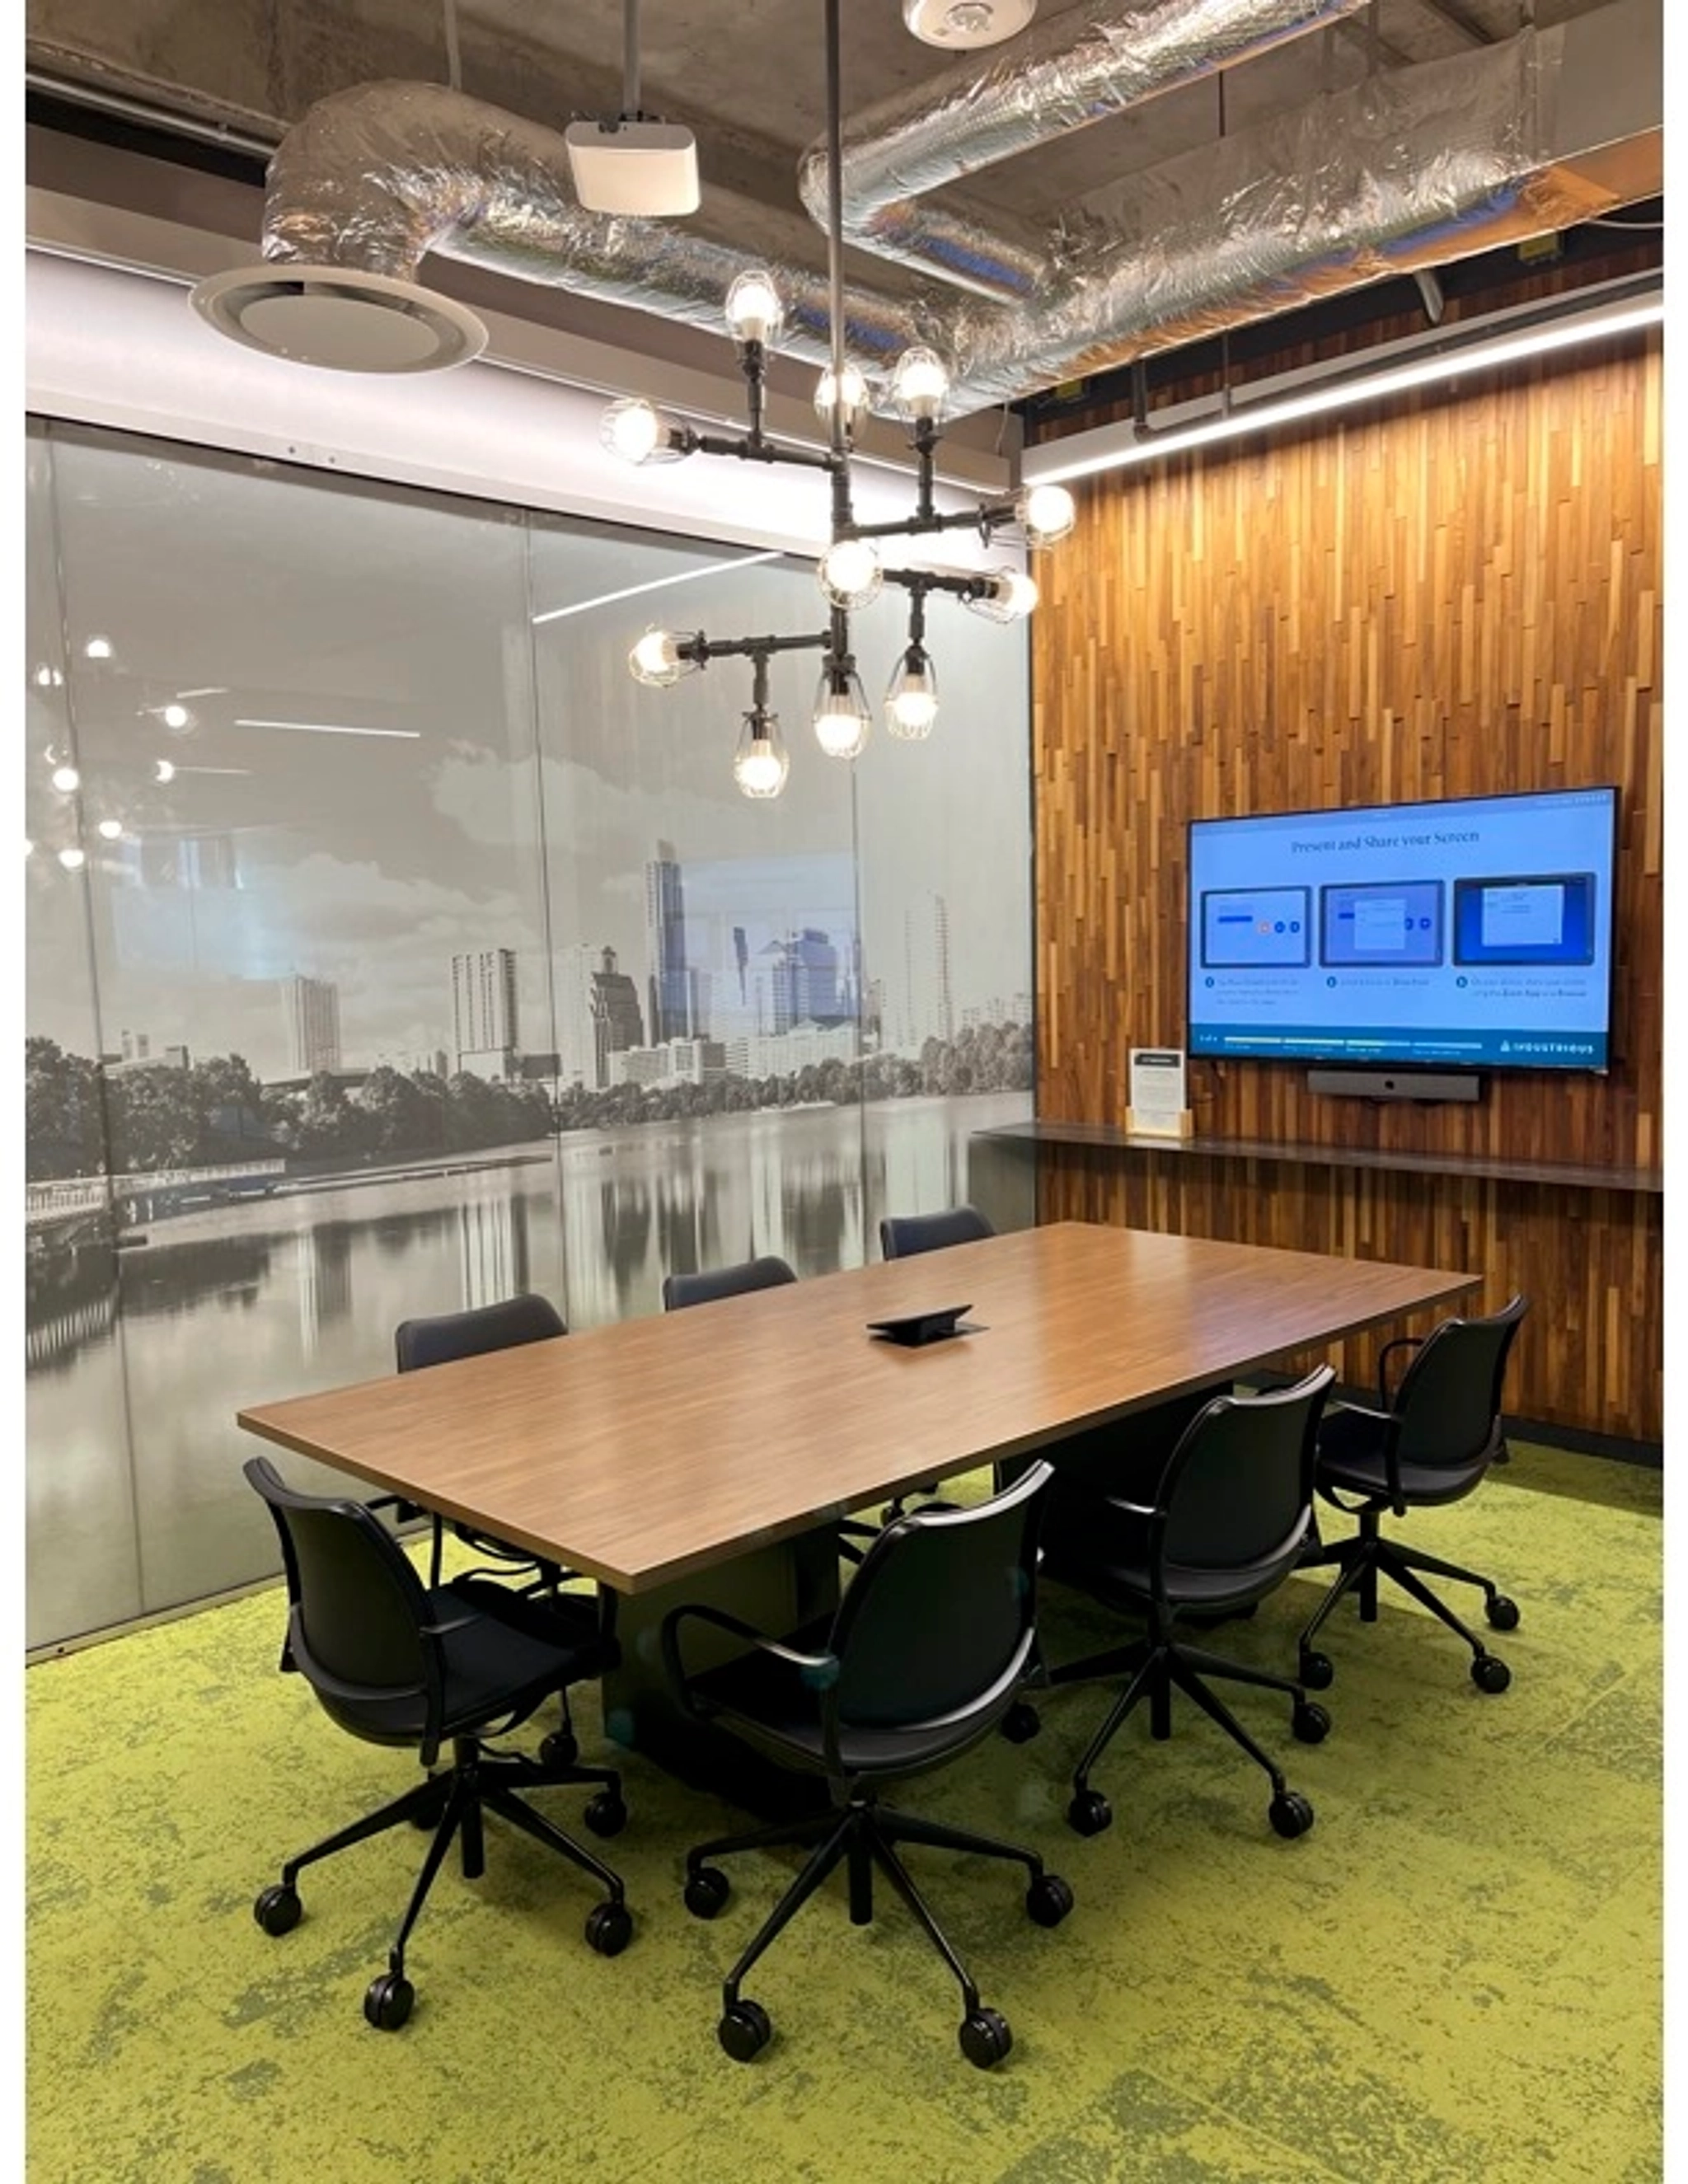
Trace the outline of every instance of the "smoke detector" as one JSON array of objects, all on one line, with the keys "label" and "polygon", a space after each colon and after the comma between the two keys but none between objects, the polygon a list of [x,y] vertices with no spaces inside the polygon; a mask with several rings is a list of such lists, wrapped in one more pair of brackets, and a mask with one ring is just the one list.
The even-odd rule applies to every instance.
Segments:
[{"label": "smoke detector", "polygon": [[997,44],[1016,35],[1030,22],[1036,12],[1036,0],[904,0],[903,14],[906,27],[918,39],[933,46],[958,49],[978,48]]},{"label": "smoke detector", "polygon": [[276,262],[228,270],[200,281],[191,292],[193,307],[216,331],[248,348],[292,361],[337,370],[401,375],[441,370],[471,360],[485,348],[488,334],[477,316],[461,304],[410,281],[351,269]]}]

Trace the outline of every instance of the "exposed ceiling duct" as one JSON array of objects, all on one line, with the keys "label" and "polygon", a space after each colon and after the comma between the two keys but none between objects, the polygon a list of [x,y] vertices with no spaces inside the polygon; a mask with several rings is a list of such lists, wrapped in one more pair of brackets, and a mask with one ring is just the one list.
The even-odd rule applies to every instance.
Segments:
[{"label": "exposed ceiling duct", "polygon": [[[1016,299],[926,290],[911,300],[852,282],[845,297],[847,352],[872,376],[914,342],[937,347],[950,362],[953,410],[961,414],[1355,287],[1565,226],[1662,190],[1662,31],[1656,0],[1613,0],[1609,7],[1450,60],[1395,70],[1127,179],[1087,202],[1083,231],[1034,244],[1035,291]],[[747,250],[668,225],[585,214],[574,198],[560,135],[435,85],[373,84],[320,100],[288,133],[270,165],[261,270],[222,275],[195,292],[201,309],[233,337],[309,360],[318,269],[337,269],[337,364],[359,364],[345,313],[407,310],[430,312],[438,302],[415,278],[429,251],[715,331],[729,282],[753,260]],[[917,107],[899,100],[895,131],[922,147],[920,170],[895,184],[896,161],[858,127],[850,136],[865,213],[1011,153],[1016,129],[1030,142],[1083,123],[1085,90],[1051,59],[1022,123],[1005,118],[1001,58],[945,72],[916,126]],[[1161,65],[1189,73],[1201,64],[1173,25],[1230,58],[1246,25],[1275,40],[1348,9],[1310,0],[1162,0],[1148,11],[1099,1],[1082,13],[1085,27],[1162,25]],[[804,269],[772,266],[788,306],[781,349],[821,365],[830,343],[825,282]],[[1001,231],[920,209],[928,232],[1015,270]],[[1165,85],[1134,60],[1112,96],[1135,69],[1141,97]],[[377,339],[364,369],[390,369],[391,340]],[[733,207],[711,198],[729,232]],[[378,277],[360,302],[360,276]]]},{"label": "exposed ceiling duct", "polygon": [[[1030,299],[1060,274],[1068,246],[1061,231],[1042,236],[972,207],[933,208],[921,202],[933,191],[1122,113],[1178,86],[1257,57],[1275,45],[1359,12],[1369,0],[1136,0],[1136,4],[1085,7],[1039,26],[989,63],[964,63],[855,114],[843,133],[843,227],[846,241],[991,298]],[[828,212],[825,142],[812,145],[799,164],[799,192],[812,218],[824,227]]]}]

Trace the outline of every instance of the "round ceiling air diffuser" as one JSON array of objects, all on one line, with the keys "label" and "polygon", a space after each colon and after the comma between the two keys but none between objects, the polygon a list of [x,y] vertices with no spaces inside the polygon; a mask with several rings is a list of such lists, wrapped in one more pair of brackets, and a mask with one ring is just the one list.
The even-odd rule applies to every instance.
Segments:
[{"label": "round ceiling air diffuser", "polygon": [[437,370],[470,361],[484,349],[488,336],[480,320],[463,305],[412,282],[354,270],[276,262],[225,271],[199,282],[191,292],[194,308],[218,332],[243,345],[282,359],[339,370],[399,374]]},{"label": "round ceiling air diffuser", "polygon": [[959,50],[987,47],[1006,41],[1024,29],[1036,13],[1036,0],[904,0],[903,11],[906,28],[917,38],[931,45]]}]

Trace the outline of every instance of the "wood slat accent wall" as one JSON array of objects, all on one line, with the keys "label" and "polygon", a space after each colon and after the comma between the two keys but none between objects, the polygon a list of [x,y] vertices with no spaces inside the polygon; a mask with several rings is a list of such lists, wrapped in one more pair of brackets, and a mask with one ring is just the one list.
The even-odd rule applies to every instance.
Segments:
[{"label": "wood slat accent wall", "polygon": [[[1490,1304],[1523,1285],[1536,1303],[1508,1388],[1519,1414],[1650,1441],[1661,1435],[1660,1206],[1640,1193],[1557,1193],[1459,1177],[1461,1154],[1646,1167],[1662,1162],[1662,339],[1636,334],[1267,438],[1081,484],[1078,531],[1039,564],[1033,653],[1039,1113],[1045,1118],[1123,1123],[1128,1046],[1184,1043],[1185,823],[1191,818],[1613,783],[1620,786],[1613,1063],[1608,1076],[1491,1075],[1476,1106],[1372,1106],[1310,1095],[1302,1068],[1246,1061],[1190,1062],[1198,1133],[1290,1142],[1350,1143],[1450,1156],[1447,1180],[1202,1161],[1166,1176],[1126,1155],[1041,1153],[1041,1217],[1104,1218],[1423,1263],[1483,1267]],[[1332,1353],[1344,1378],[1367,1378],[1365,1357]]]}]

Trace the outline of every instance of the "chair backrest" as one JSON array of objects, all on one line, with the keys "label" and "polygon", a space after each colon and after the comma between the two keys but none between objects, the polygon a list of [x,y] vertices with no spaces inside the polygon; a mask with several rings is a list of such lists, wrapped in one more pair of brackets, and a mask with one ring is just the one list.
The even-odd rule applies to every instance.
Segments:
[{"label": "chair backrest", "polygon": [[906,1731],[957,1751],[985,1733],[1006,1710],[1029,1663],[1034,1636],[1037,1534],[1050,1465],[1039,1461],[1001,1494],[971,1507],[916,1507],[885,1527],[861,1560],[835,1616],[829,1647],[841,1663],[836,1692],[837,1718],[843,1727]]},{"label": "chair backrest", "polygon": [[562,1335],[568,1332],[564,1320],[547,1298],[534,1293],[525,1293],[485,1306],[404,1321],[394,1332],[397,1370],[404,1372]]},{"label": "chair backrest", "polygon": [[1398,1462],[1432,1468],[1462,1469],[1491,1460],[1499,1449],[1502,1382],[1512,1343],[1529,1306],[1524,1295],[1515,1295],[1500,1312],[1485,1318],[1444,1319],[1418,1349],[1396,1389],[1392,1407],[1396,1423],[1395,1452]]},{"label": "chair backrest", "polygon": [[930,1214],[904,1217],[883,1217],[878,1223],[882,1257],[889,1261],[990,1237],[998,1233],[984,1215],[971,1205],[963,1205]]},{"label": "chair backrest", "polygon": [[1323,1365],[1291,1387],[1247,1396],[1221,1395],[1205,1406],[1184,1430],[1167,1463],[1157,1493],[1157,1507],[1165,1516],[1150,1552],[1179,1568],[1255,1573],[1262,1578],[1294,1567],[1308,1528],[1313,1502],[1316,1440],[1318,1422],[1334,1373]]},{"label": "chair backrest", "polygon": [[436,1738],[443,1696],[437,1642],[423,1633],[431,1615],[426,1594],[404,1552],[372,1511],[352,1498],[309,1496],[288,1487],[263,1456],[244,1463],[244,1476],[269,1507],[280,1538],[290,1602],[287,1662],[306,1677],[326,1710],[350,1732],[379,1741],[430,1741]]},{"label": "chair backrest", "polygon": [[727,1297],[796,1282],[798,1276],[783,1257],[768,1255],[724,1268],[666,1275],[661,1286],[664,1311],[678,1310]]}]

